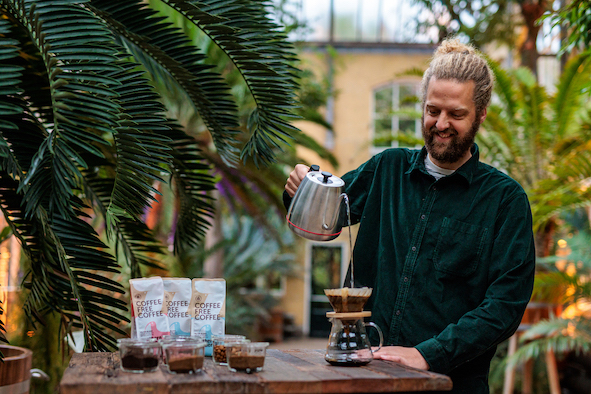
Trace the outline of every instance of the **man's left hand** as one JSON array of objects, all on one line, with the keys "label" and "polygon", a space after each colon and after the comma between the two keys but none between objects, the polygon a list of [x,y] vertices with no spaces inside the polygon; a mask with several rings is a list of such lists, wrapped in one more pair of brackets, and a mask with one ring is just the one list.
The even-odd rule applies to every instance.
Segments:
[{"label": "man's left hand", "polygon": [[419,351],[413,347],[391,346],[385,346],[378,351],[373,353],[374,358],[397,362],[417,369],[429,370],[429,366]]}]

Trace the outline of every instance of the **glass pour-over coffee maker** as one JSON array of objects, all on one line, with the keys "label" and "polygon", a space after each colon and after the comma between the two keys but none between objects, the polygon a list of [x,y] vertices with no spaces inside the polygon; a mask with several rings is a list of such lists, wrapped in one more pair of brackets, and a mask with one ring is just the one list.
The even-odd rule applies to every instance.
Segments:
[{"label": "glass pour-over coffee maker", "polygon": [[371,294],[372,288],[342,288],[338,289],[324,289],[335,312],[327,312],[327,316],[332,324],[330,336],[324,360],[335,366],[359,366],[366,365],[374,359],[366,329],[367,326],[375,328],[379,335],[379,343],[378,350],[382,347],[383,337],[380,329],[374,322],[364,322],[363,318],[371,316],[371,311],[363,311],[363,307]]}]

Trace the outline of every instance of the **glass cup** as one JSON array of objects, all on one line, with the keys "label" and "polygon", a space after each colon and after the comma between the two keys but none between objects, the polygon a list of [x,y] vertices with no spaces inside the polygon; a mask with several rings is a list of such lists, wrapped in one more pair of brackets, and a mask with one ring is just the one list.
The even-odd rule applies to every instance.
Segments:
[{"label": "glass cup", "polygon": [[162,363],[166,365],[166,353],[164,350],[164,346],[166,343],[184,341],[196,341],[205,342],[205,337],[200,335],[194,336],[190,335],[190,336],[174,334],[168,335],[163,335],[159,340],[163,348],[162,353]]},{"label": "glass cup", "polygon": [[155,340],[144,340],[128,338],[118,339],[118,342],[121,362],[120,365],[121,369],[126,372],[139,373],[152,372],[157,370],[161,356],[161,351],[162,351],[160,343]]},{"label": "glass cup", "polygon": [[166,365],[169,372],[174,374],[191,373],[196,373],[201,372],[204,363],[206,342],[200,339],[190,338],[182,338],[175,340],[169,340],[163,343],[162,346],[166,361]]},{"label": "glass cup", "polygon": [[212,358],[216,365],[227,365],[227,361],[226,350],[227,345],[231,343],[235,343],[250,342],[245,336],[241,335],[213,335],[212,338],[212,347],[213,345]]},{"label": "glass cup", "polygon": [[227,361],[228,367],[232,372],[243,371],[249,373],[261,371],[263,368],[266,354],[266,350],[269,345],[269,342],[245,342],[241,343],[228,343],[226,346]]}]

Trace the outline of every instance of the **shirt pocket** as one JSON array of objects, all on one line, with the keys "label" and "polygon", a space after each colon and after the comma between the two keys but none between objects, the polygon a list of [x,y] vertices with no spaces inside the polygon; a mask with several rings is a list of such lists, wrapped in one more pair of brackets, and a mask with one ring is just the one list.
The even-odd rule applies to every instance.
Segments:
[{"label": "shirt pocket", "polygon": [[434,252],[433,258],[435,269],[438,271],[460,277],[466,277],[472,275],[478,266],[484,246],[484,241],[486,237],[487,228],[472,224],[463,222],[446,217],[444,217],[442,225]]}]

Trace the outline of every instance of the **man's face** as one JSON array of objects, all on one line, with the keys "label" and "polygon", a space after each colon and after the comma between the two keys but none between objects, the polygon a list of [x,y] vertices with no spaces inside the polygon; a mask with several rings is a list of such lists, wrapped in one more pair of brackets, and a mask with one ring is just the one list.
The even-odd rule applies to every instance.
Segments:
[{"label": "man's face", "polygon": [[471,157],[470,149],[480,125],[486,116],[486,109],[478,118],[473,100],[474,81],[458,82],[454,80],[442,80],[432,77],[427,90],[422,119],[422,131],[426,147],[432,161],[437,165],[444,168],[457,169]]}]

